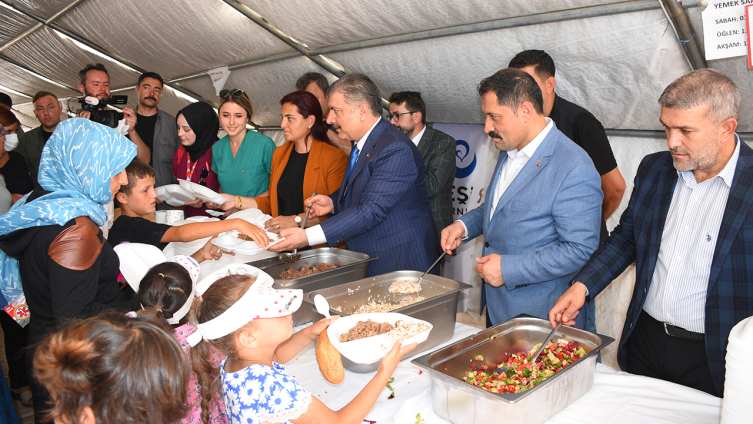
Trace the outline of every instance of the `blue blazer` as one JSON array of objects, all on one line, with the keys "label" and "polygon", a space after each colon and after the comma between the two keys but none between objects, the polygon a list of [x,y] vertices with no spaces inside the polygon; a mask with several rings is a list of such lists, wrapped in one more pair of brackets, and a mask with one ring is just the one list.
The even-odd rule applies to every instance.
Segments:
[{"label": "blue blazer", "polygon": [[[398,270],[411,270],[426,271],[438,257],[441,250],[427,195],[424,164],[420,152],[409,138],[381,117],[364,144],[348,181],[343,181],[341,188],[330,195],[334,205],[334,214],[320,224],[330,247],[346,240],[348,249],[378,256],[379,260],[370,263],[367,275],[372,276]],[[438,265],[431,273],[439,274]]]},{"label": "blue blazer", "polygon": [[[550,131],[529,160],[501,197],[492,216],[493,195],[503,166],[509,156],[505,152],[501,152],[483,205],[465,214],[460,220],[466,225],[469,240],[482,234],[486,237],[482,255],[501,254],[501,269],[505,284],[498,288],[484,283],[481,308],[486,304],[491,323],[496,324],[523,313],[546,318],[552,305],[567,288],[572,276],[582,267],[598,246],[602,203],[601,180],[590,158],[583,150],[560,132],[555,126]],[[583,329],[585,321],[584,308],[576,319],[576,326]]]},{"label": "blue blazer", "polygon": [[[636,281],[618,349],[618,364],[624,369],[627,362],[626,343],[643,308],[656,264],[666,219],[678,177],[669,151],[647,155],[639,166],[631,199],[621,217],[619,225],[584,267],[576,278],[587,286],[592,297],[599,293],[631,263],[636,262]],[[733,326],[753,314],[753,188],[753,150],[740,140],[740,153],[713,256],[707,291],[705,311],[705,346],[712,378],[719,393],[723,393],[725,373],[725,358],[728,336]]]}]

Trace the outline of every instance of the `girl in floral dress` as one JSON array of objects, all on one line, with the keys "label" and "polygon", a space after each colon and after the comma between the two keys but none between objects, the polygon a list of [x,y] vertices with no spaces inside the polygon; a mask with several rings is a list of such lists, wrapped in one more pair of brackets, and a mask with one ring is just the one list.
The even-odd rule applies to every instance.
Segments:
[{"label": "girl in floral dress", "polygon": [[304,337],[298,336],[311,328],[309,338],[312,342],[317,334],[324,330],[331,320],[323,320],[293,335],[292,314],[300,307],[303,294],[301,290],[276,290],[272,288],[273,279],[258,269],[239,263],[234,271],[219,271],[203,280],[197,288],[197,297],[192,312],[200,335],[203,339],[199,345],[211,345],[227,356],[220,368],[224,398],[230,423],[266,423],[361,423],[374,404],[403,355],[416,347],[415,343],[402,348],[398,342],[384,358],[375,377],[350,403],[338,411],[331,410],[297,383],[280,363],[290,359],[304,347]]}]

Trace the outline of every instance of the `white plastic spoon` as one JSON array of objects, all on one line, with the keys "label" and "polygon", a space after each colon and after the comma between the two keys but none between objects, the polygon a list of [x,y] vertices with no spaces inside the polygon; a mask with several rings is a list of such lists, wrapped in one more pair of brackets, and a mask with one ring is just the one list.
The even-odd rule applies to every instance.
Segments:
[{"label": "white plastic spoon", "polygon": [[330,306],[328,302],[324,296],[317,294],[314,298],[314,302],[317,310],[319,313],[327,318],[332,318],[329,312]]}]

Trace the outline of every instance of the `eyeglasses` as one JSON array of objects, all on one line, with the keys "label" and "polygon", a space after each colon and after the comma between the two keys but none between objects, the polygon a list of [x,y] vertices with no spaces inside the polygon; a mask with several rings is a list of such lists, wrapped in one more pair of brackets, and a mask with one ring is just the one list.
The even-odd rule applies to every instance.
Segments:
[{"label": "eyeglasses", "polygon": [[390,119],[397,122],[398,121],[399,121],[401,115],[417,113],[415,112],[405,112],[403,113],[395,113],[390,115]]},{"label": "eyeglasses", "polygon": [[234,98],[238,98],[242,96],[245,92],[241,89],[224,89],[220,91],[220,97],[221,99],[225,99],[231,96]]}]

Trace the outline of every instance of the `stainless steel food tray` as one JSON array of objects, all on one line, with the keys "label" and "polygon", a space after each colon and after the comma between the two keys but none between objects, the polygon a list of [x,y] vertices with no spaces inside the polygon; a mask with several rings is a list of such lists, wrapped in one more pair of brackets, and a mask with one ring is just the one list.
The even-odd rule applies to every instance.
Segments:
[{"label": "stainless steel food tray", "polygon": [[[453,423],[463,423],[486,424],[503,419],[506,424],[534,424],[543,423],[588,391],[593,386],[598,353],[606,346],[613,342],[613,338],[562,325],[553,338],[565,338],[583,347],[587,355],[528,391],[514,394],[491,393],[460,380],[468,372],[471,365],[476,362],[476,366],[498,364],[506,360],[510,354],[529,350],[536,344],[541,342],[552,329],[549,321],[522,314],[516,317],[443,348],[412,360],[412,362],[429,373],[431,381],[432,408],[441,417]],[[476,361],[472,358],[479,354],[484,355],[484,361]]]},{"label": "stainless steel food tray", "polygon": [[[425,300],[392,311],[430,322],[434,327],[426,341],[418,345],[411,355],[430,349],[451,339],[454,333],[458,298],[461,291],[471,289],[470,285],[443,277],[427,274],[421,282],[422,290],[420,294],[424,296]],[[413,295],[399,295],[387,293],[389,286],[394,282],[400,280],[418,281],[423,272],[404,270],[389,273],[356,281],[325,289],[310,292],[304,299],[310,306],[315,321],[324,317],[316,311],[313,299],[316,294],[321,294],[327,299],[331,307],[330,313],[345,316],[350,315],[360,306],[372,301],[396,302]],[[372,364],[356,364],[342,357],[344,367],[355,372],[371,372],[378,369],[380,361]]]},{"label": "stainless steel food tray", "polygon": [[[362,253],[336,248],[317,248],[300,252],[301,258],[298,262],[291,264],[280,261],[277,256],[247,263],[268,273],[275,281],[274,287],[278,289],[284,288],[289,289],[303,289],[305,297],[310,291],[331,287],[365,278],[369,262],[378,259],[378,257]],[[304,266],[315,266],[324,263],[337,264],[337,268],[303,277],[292,279],[281,279],[281,274],[292,267],[297,270]],[[311,321],[310,308],[302,307],[293,315],[294,325],[299,325]]]}]

